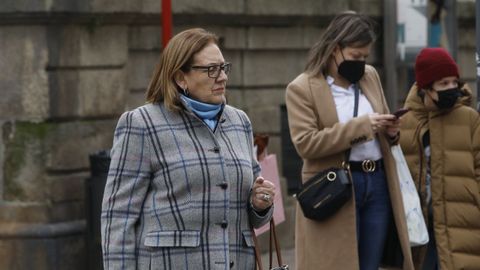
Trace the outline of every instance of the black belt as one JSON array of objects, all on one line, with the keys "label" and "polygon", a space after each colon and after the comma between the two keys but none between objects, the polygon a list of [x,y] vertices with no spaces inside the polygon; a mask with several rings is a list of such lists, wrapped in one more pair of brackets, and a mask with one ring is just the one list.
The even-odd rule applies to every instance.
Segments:
[{"label": "black belt", "polygon": [[355,171],[362,171],[367,173],[370,172],[375,172],[384,167],[383,163],[383,159],[380,159],[375,161],[371,160],[357,161],[351,161],[349,162],[350,168],[350,170]]}]

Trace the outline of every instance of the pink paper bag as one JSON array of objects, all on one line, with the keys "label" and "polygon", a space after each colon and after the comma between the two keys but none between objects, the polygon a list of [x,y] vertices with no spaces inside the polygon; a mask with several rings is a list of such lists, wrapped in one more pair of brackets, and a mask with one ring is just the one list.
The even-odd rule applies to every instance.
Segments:
[{"label": "pink paper bag", "polygon": [[[275,154],[268,154],[263,160],[259,162],[261,169],[261,176],[265,179],[271,181],[276,187],[275,191],[274,208],[273,218],[274,216],[275,225],[279,224],[285,221],[285,217],[284,208],[281,190],[280,180],[278,172],[277,160]],[[267,224],[255,230],[256,235],[259,235],[269,230],[269,222]]]}]

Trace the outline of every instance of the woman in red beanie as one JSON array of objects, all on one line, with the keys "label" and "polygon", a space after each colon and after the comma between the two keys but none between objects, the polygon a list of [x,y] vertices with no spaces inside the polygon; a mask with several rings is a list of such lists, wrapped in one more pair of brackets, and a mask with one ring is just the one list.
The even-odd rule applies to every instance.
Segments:
[{"label": "woman in red beanie", "polygon": [[430,242],[425,246],[414,249],[413,254],[417,269],[440,269],[444,270],[467,269],[480,269],[480,124],[480,115],[470,106],[472,99],[471,92],[466,85],[459,82],[459,73],[457,65],[448,52],[441,48],[425,48],[417,56],[415,66],[416,82],[410,90],[405,105],[411,111],[404,116],[401,123],[401,135],[400,142],[421,199],[424,216],[429,228]]}]

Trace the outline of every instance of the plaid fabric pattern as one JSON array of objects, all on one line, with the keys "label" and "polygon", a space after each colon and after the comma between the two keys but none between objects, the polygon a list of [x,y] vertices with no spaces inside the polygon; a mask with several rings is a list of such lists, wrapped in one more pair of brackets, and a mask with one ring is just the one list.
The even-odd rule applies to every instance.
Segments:
[{"label": "plaid fabric pattern", "polygon": [[215,132],[211,131],[206,124],[189,111],[177,113],[166,110],[163,104],[149,104],[123,114],[116,127],[111,156],[111,162],[102,207],[102,241],[104,266],[105,270],[116,269],[231,269],[253,269],[255,262],[250,224],[257,227],[267,223],[273,213],[272,208],[266,216],[258,216],[248,205],[251,187],[254,179],[259,175],[260,169],[253,152],[253,140],[251,124],[245,113],[228,105],[224,109]]}]

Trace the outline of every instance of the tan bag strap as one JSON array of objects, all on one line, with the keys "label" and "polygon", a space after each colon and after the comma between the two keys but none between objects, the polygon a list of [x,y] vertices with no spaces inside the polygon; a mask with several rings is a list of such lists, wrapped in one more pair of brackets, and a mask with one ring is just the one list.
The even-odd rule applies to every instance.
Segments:
[{"label": "tan bag strap", "polygon": [[256,260],[255,269],[263,270],[263,266],[261,260],[261,255],[259,250],[258,241],[255,232],[252,227],[252,233],[254,244],[255,258]]},{"label": "tan bag strap", "polygon": [[[283,262],[282,258],[280,245],[277,236],[276,231],[276,227],[273,218],[273,216],[270,224],[271,230],[271,237],[273,233],[273,241],[275,241],[275,247],[277,258],[278,266],[283,266]],[[270,248],[270,257],[272,256],[271,247]],[[272,242],[272,236],[270,239],[271,239]],[[272,261],[270,258],[270,262]],[[271,265],[270,266],[271,268]]]},{"label": "tan bag strap", "polygon": [[[269,269],[273,268],[272,267],[272,260],[273,254],[272,242],[275,246],[275,249],[277,257],[278,266],[283,266],[281,253],[281,249],[277,238],[275,227],[275,223],[273,217],[270,221],[269,254]],[[261,259],[260,249],[255,231],[252,229],[254,245],[255,245],[254,249],[255,251],[256,263],[256,267],[255,269],[263,270],[263,267]]]}]

